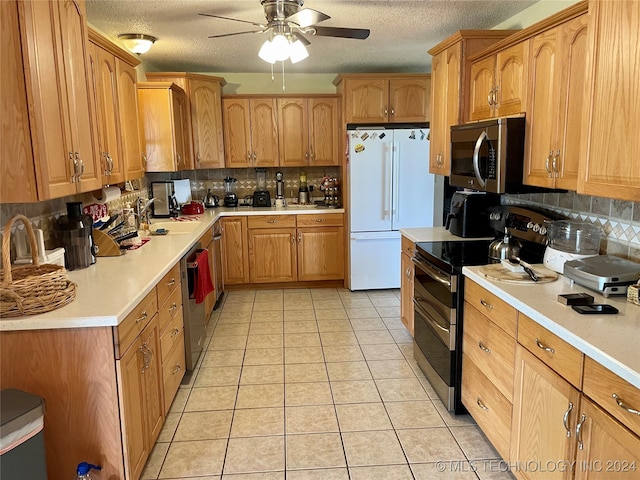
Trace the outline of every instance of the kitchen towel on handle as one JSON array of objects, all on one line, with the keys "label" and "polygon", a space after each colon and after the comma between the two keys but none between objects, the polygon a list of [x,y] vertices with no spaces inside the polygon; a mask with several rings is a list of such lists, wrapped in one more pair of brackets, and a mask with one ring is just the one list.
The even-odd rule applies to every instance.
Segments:
[{"label": "kitchen towel on handle", "polygon": [[190,270],[192,274],[189,279],[193,281],[193,285],[190,285],[191,298],[195,298],[197,305],[203,302],[208,294],[214,291],[209,267],[208,250],[206,249],[196,251],[196,257],[194,261],[190,262]]}]

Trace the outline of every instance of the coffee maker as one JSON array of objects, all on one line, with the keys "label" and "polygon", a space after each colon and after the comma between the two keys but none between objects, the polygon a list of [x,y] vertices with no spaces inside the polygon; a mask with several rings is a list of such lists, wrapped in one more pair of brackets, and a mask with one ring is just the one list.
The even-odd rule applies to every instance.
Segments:
[{"label": "coffee maker", "polygon": [[174,181],[157,181],[155,182],[151,182],[151,196],[154,200],[152,208],[153,217],[160,218],[166,218],[178,216],[179,212],[179,205],[175,196]]},{"label": "coffee maker", "polygon": [[256,168],[257,178],[257,189],[253,195],[253,201],[252,203],[253,207],[270,207],[271,205],[270,193],[266,188],[266,168]]},{"label": "coffee maker", "polygon": [[88,267],[96,262],[95,250],[92,231],[93,227],[93,220],[91,216],[82,213],[82,202],[69,202],[67,205],[67,215],[60,216],[57,221],[57,228],[61,232],[63,245],[65,249],[65,267],[69,270],[79,269]]},{"label": "coffee maker", "polygon": [[223,180],[225,185],[225,189],[224,204],[225,207],[238,207],[238,198],[235,192],[235,186],[237,179],[230,177],[225,177]]}]

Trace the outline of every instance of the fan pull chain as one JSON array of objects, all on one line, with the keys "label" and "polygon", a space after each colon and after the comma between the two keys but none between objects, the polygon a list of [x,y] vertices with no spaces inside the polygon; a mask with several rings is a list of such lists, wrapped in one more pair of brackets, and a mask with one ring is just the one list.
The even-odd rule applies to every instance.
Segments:
[{"label": "fan pull chain", "polygon": [[284,75],[285,71],[284,62],[285,61],[281,62],[282,66],[282,91],[285,92],[285,82]]},{"label": "fan pull chain", "polygon": [[271,64],[271,78],[272,82],[275,80],[274,73],[273,65],[275,64]]}]

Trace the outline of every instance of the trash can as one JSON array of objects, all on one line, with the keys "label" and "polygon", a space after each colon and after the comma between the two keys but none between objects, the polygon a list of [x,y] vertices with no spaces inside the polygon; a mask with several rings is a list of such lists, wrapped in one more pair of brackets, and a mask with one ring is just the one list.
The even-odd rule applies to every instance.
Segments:
[{"label": "trash can", "polygon": [[15,389],[0,390],[0,471],[2,475],[2,480],[47,480],[45,449],[44,444],[44,403],[41,397]]}]

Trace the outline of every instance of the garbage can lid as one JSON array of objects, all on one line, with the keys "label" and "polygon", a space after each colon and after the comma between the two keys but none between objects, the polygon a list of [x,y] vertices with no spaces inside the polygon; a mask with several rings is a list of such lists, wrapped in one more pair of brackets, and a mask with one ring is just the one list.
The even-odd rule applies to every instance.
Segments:
[{"label": "garbage can lid", "polygon": [[43,405],[43,398],[17,389],[6,389],[0,391],[0,440],[4,441],[11,436],[28,426],[31,426],[27,430],[32,433],[27,438],[33,435],[34,428],[39,427],[38,432],[42,427],[44,410]]}]

